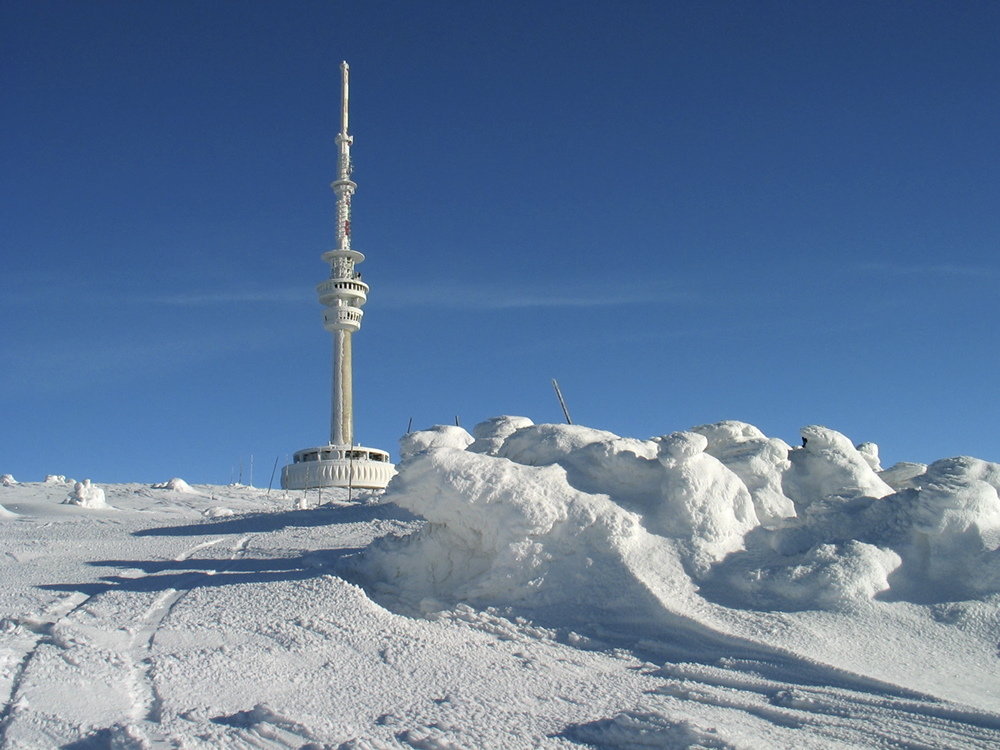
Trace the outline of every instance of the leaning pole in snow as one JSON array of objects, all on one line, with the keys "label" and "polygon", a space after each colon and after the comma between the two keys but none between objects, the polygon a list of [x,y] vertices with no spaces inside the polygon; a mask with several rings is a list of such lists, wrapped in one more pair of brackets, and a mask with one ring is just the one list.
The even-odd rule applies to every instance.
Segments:
[{"label": "leaning pole in snow", "polygon": [[331,185],[336,195],[336,246],[321,256],[323,261],[331,265],[330,277],[317,287],[320,302],[325,306],[323,313],[324,326],[333,335],[333,361],[330,442],[324,446],[304,449],[295,453],[293,463],[282,468],[281,483],[284,489],[306,489],[328,487],[384,488],[395,472],[387,451],[354,445],[353,423],[352,335],[359,330],[369,288],[354,267],[364,260],[364,255],[351,247],[351,203],[357,184],[350,179],[352,168],[350,149],[354,138],[348,134],[349,66],[343,61],[342,66],[341,130],[336,139],[339,149],[337,179]]}]

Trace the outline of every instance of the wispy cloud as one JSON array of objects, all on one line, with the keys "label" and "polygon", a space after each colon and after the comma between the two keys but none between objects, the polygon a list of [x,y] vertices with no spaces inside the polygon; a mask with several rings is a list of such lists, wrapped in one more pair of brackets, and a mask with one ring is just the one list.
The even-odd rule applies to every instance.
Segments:
[{"label": "wispy cloud", "polygon": [[647,285],[609,280],[600,284],[569,284],[547,287],[514,283],[479,284],[464,282],[443,283],[437,282],[429,284],[417,281],[410,285],[402,286],[389,284],[374,288],[372,296],[378,299],[380,306],[392,309],[422,307],[474,310],[495,310],[537,308],[585,308],[630,305],[689,304],[700,302],[702,296],[690,291],[683,291],[663,286]]},{"label": "wispy cloud", "polygon": [[[133,305],[137,304],[173,307],[199,307],[223,305],[272,303],[283,304],[301,304],[315,301],[315,294],[309,286],[290,288],[264,289],[224,289],[216,291],[191,290],[161,295],[139,295],[114,287],[101,288],[98,284],[90,284],[90,293],[75,300],[75,304],[86,304],[102,306]],[[52,303],[52,290],[50,285],[31,288],[0,289],[0,305],[15,306]]]},{"label": "wispy cloud", "polygon": [[[691,305],[705,302],[708,298],[702,293],[662,283],[609,279],[590,282],[558,281],[552,284],[519,281],[484,283],[455,280],[414,280],[375,282],[371,296],[381,307],[390,309],[430,307],[472,310],[503,310],[533,308],[587,308],[630,305]],[[265,288],[259,287],[180,290],[165,294],[139,294],[118,284],[101,285],[92,282],[90,294],[81,298],[76,303],[101,306],[148,305],[171,307],[203,307],[232,305],[317,303],[315,292],[311,284],[295,287]],[[5,290],[0,289],[0,304],[10,306],[50,304],[52,292],[50,285],[19,286]]]},{"label": "wispy cloud", "polygon": [[922,276],[935,277],[946,276],[954,278],[994,278],[1000,274],[1000,269],[981,266],[968,266],[947,264],[925,265],[911,265],[884,263],[865,263],[858,266],[859,270],[865,273],[892,276]]},{"label": "wispy cloud", "polygon": [[148,297],[131,297],[126,301],[169,306],[206,306],[224,304],[285,303],[298,303],[314,300],[315,296],[310,288],[286,288],[284,289],[268,289],[226,290],[214,292],[182,292],[174,294]]},{"label": "wispy cloud", "polygon": [[82,342],[72,345],[64,343],[38,342],[9,346],[0,351],[0,389],[8,396],[24,393],[80,391],[102,384],[141,380],[149,375],[186,371],[235,355],[243,357],[269,352],[277,331],[264,333],[258,330],[235,335],[231,332],[211,332],[195,336],[185,331],[154,340],[102,339]]}]

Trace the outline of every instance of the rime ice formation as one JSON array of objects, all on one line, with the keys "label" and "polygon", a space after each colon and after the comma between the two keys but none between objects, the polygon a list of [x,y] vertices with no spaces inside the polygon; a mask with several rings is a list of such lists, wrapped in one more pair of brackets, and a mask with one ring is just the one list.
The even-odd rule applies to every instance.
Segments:
[{"label": "rime ice formation", "polygon": [[390,584],[401,600],[418,609],[422,601],[469,602],[483,607],[518,604],[544,610],[588,599],[593,602],[648,601],[650,591],[669,590],[662,577],[695,581],[711,599],[744,607],[771,609],[843,609],[877,598],[924,602],[958,596],[976,597],[1000,592],[1000,466],[969,458],[946,459],[926,467],[907,463],[882,472],[899,490],[879,476],[876,445],[854,446],[844,435],[819,425],[803,428],[804,445],[793,448],[745,423],[723,422],[644,441],[575,425],[535,425],[525,418],[499,417],[476,426],[474,437],[458,427],[438,427],[404,436],[398,474],[383,498],[427,519],[430,524],[409,537],[384,539],[365,554],[368,576]]},{"label": "rime ice formation", "polygon": [[712,425],[704,425],[692,428],[692,432],[704,435],[708,442],[705,451],[718,459],[741,479],[751,494],[758,519],[765,525],[795,515],[794,503],[782,491],[781,478],[790,465],[789,457],[790,446],[779,438],[767,438],[755,426],[735,421],[725,421]]},{"label": "rime ice formation", "polygon": [[352,335],[360,329],[369,287],[355,268],[366,256],[352,248],[351,204],[357,184],[350,179],[353,168],[350,152],[354,137],[348,134],[349,68],[345,61],[341,66],[342,82],[341,130],[336,139],[339,148],[338,177],[331,185],[337,196],[336,247],[322,255],[322,259],[331,266],[330,278],[317,286],[319,301],[325,306],[323,313],[324,327],[333,334],[333,353],[330,443],[326,445],[297,451],[292,464],[282,468],[281,486],[286,489],[334,487],[384,488],[395,472],[386,451],[356,445],[354,439],[353,402]]}]

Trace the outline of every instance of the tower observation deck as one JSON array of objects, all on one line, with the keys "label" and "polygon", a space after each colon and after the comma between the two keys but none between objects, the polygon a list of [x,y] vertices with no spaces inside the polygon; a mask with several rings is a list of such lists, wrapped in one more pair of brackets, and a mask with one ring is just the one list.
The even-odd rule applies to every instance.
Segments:
[{"label": "tower observation deck", "polygon": [[351,203],[357,184],[350,179],[353,168],[350,151],[354,139],[348,132],[349,67],[345,61],[342,66],[341,130],[336,139],[339,152],[337,178],[331,186],[336,194],[336,246],[322,255],[322,261],[330,264],[330,277],[316,287],[322,305],[324,326],[333,335],[333,367],[330,442],[324,446],[304,449],[295,453],[293,463],[282,468],[281,483],[284,489],[306,489],[324,487],[384,488],[395,472],[387,451],[359,446],[354,444],[353,417],[352,335],[360,330],[363,314],[362,309],[370,289],[354,266],[364,261],[364,255],[351,247]]}]

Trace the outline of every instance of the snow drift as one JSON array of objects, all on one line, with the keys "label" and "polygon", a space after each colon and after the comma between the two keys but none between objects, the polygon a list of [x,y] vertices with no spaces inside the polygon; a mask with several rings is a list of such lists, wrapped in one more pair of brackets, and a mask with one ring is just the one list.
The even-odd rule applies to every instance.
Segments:
[{"label": "snow drift", "polygon": [[588,617],[614,624],[624,610],[641,619],[696,606],[680,603],[684,591],[732,607],[777,610],[844,610],[877,599],[930,603],[977,597],[1000,591],[1000,466],[964,456],[929,465],[903,464],[880,472],[877,446],[868,442],[856,447],[842,433],[816,425],[802,429],[803,446],[793,448],[745,423],[729,421],[641,441],[575,425],[534,424],[522,417],[499,417],[477,425],[472,436],[459,427],[435,427],[401,439],[401,463],[383,498],[425,518],[429,524],[411,535],[385,538],[364,553],[363,570],[378,590],[412,608],[428,610],[463,601],[476,605],[586,612]]}]

